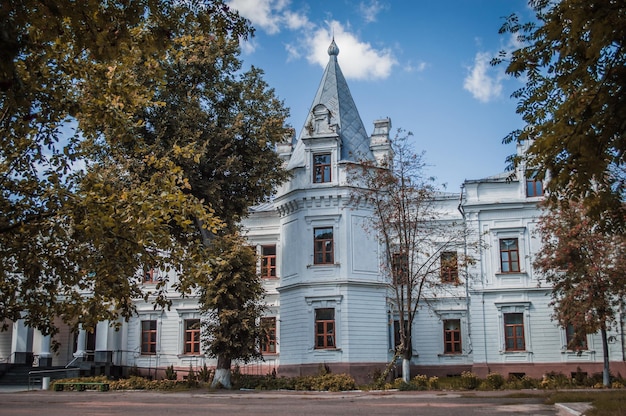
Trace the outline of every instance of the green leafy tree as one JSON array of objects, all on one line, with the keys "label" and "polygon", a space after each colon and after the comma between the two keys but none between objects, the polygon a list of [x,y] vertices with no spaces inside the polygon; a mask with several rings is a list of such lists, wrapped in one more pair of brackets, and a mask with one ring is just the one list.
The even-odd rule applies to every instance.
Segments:
[{"label": "green leafy tree", "polygon": [[267,199],[287,175],[275,150],[275,145],[286,137],[291,130],[284,124],[288,112],[262,78],[262,71],[256,68],[242,72],[237,39],[206,37],[200,31],[177,39],[172,53],[162,65],[166,74],[165,82],[155,91],[155,97],[164,104],[148,111],[141,118],[146,121],[141,132],[144,141],[158,158],[171,160],[183,170],[188,187],[185,191],[209,205],[213,213],[222,223],[223,228],[216,232],[203,229],[201,220],[196,218],[194,222],[209,260],[207,271],[198,270],[182,275],[178,287],[184,294],[200,289],[201,309],[212,315],[203,332],[209,354],[217,358],[217,370],[212,384],[230,387],[230,367],[233,359],[248,361],[258,349],[258,333],[254,323],[259,320],[261,310],[257,302],[262,291],[256,271],[256,258],[239,238],[234,240],[238,222],[246,215],[250,206]]},{"label": "green leafy tree", "polygon": [[626,52],[624,42],[626,38],[626,3],[615,0],[531,0],[530,4],[536,12],[536,21],[521,24],[517,15],[509,16],[499,32],[513,34],[524,45],[510,54],[503,51],[494,63],[507,62],[506,72],[525,81],[525,85],[512,94],[518,101],[517,111],[530,128],[513,131],[504,139],[504,143],[534,139],[527,154],[527,165],[536,168],[539,178],[550,177],[547,186],[551,203],[556,206],[562,201],[574,199],[583,201],[590,215],[608,229],[623,233],[625,229],[626,208],[623,203],[625,195],[626,115]]},{"label": "green leafy tree", "polygon": [[[56,329],[52,320],[56,315],[91,330],[101,320],[133,315],[135,298],[149,295],[140,291],[141,270],[146,267],[172,271],[182,277],[179,289],[185,293],[200,278],[205,284],[212,274],[210,257],[213,240],[218,241],[246,211],[248,206],[264,198],[284,175],[277,167],[281,164],[271,150],[278,137],[283,138],[286,111],[267,87],[256,68],[244,73],[236,56],[238,40],[253,33],[245,20],[230,11],[221,0],[199,2],[141,1],[86,1],[79,7],[72,1],[28,1],[6,3],[0,10],[5,25],[0,37],[0,153],[0,321],[25,319],[28,325],[52,334]],[[156,302],[164,307],[168,303],[164,280],[157,287]]]},{"label": "green leafy tree", "polygon": [[616,325],[626,292],[626,280],[624,276],[626,241],[624,236],[605,232],[590,218],[586,215],[586,210],[581,203],[569,202],[557,210],[547,210],[540,219],[538,229],[543,245],[533,263],[542,274],[546,282],[552,286],[552,305],[555,309],[554,318],[566,329],[570,324],[575,330],[575,335],[568,348],[575,349],[580,345],[586,344],[586,336],[601,331],[604,362],[603,380],[605,385],[609,387],[609,357],[607,331]]},{"label": "green leafy tree", "polygon": [[384,257],[383,268],[387,275],[391,301],[398,312],[400,345],[396,346],[396,354],[389,365],[394,365],[398,356],[402,358],[402,375],[405,382],[410,382],[410,362],[412,355],[413,322],[419,309],[443,290],[441,271],[447,268],[453,272],[453,288],[461,283],[459,273],[467,259],[461,254],[447,260],[448,264],[441,264],[443,252],[455,252],[464,239],[465,229],[452,221],[443,221],[433,179],[425,176],[423,154],[415,154],[410,141],[412,134],[400,130],[392,142],[393,155],[380,166],[367,160],[351,170],[355,187],[354,196],[370,202],[373,213],[369,226],[371,232],[379,237]]},{"label": "green leafy tree", "polygon": [[237,359],[245,362],[260,357],[258,342],[261,332],[258,320],[264,308],[262,301],[264,293],[260,278],[256,272],[256,254],[237,233],[217,236],[213,239],[208,251],[212,271],[210,279],[200,278],[196,282],[199,293],[200,308],[208,317],[203,326],[205,334],[202,340],[210,355],[217,358],[217,365],[211,387],[231,388],[230,371],[232,360]]}]

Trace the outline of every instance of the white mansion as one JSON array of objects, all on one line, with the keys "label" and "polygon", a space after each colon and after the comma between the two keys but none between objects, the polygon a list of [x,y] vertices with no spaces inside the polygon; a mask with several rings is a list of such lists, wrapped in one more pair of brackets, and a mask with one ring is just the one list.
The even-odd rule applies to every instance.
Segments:
[{"label": "white mansion", "polygon": [[[338,49],[333,41],[328,51],[329,59],[304,127],[296,141],[278,146],[278,152],[293,177],[278,190],[273,202],[252,208],[244,224],[250,244],[255,245],[260,257],[258,268],[266,291],[267,315],[261,319],[273,330],[260,343],[265,360],[246,369],[264,374],[273,370],[284,376],[316,373],[320,364],[327,365],[333,373],[348,372],[363,382],[376,369],[382,370],[393,357],[397,317],[382,268],[379,243],[364,226],[372,212],[365,206],[351,204],[348,165],[365,158],[375,162],[390,154],[389,119],[375,121],[372,135],[367,134],[337,61]],[[543,191],[541,182],[527,180],[522,166],[512,180],[510,172],[464,183],[460,194],[441,194],[439,204],[447,219],[463,224],[481,244],[461,246],[476,261],[465,270],[442,269],[441,284],[450,288],[419,310],[413,326],[413,373],[444,376],[470,370],[483,377],[489,372],[537,377],[554,370],[569,375],[579,369],[590,374],[602,371],[602,345],[599,335],[589,335],[579,351],[566,349],[571,332],[552,321],[550,289],[540,285],[531,260],[541,246],[534,233]],[[14,363],[29,363],[35,355],[40,366],[62,366],[74,361],[97,373],[134,366],[152,375],[170,365],[182,369],[205,365],[214,366],[216,362],[203,354],[200,338],[199,315],[194,298],[174,298],[171,310],[154,310],[152,304],[137,301],[138,315],[115,331],[106,321],[98,325],[93,335],[82,330],[74,334],[58,320],[62,330],[55,337],[62,347],[55,353],[50,352],[51,339],[17,321],[0,336],[0,358],[11,357]],[[623,327],[611,333],[610,356],[612,373],[626,375]],[[143,281],[147,291],[158,280],[158,273],[148,273]]]}]

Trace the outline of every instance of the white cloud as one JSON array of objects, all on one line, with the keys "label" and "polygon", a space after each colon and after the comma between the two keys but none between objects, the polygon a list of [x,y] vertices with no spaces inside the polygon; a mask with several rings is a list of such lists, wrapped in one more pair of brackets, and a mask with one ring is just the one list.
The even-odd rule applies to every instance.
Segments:
[{"label": "white cloud", "polygon": [[276,6],[281,5],[271,0],[232,0],[228,2],[228,7],[235,9],[244,17],[250,20],[255,27],[259,27],[271,34],[274,34],[280,32],[279,23],[279,15],[276,14]]},{"label": "white cloud", "polygon": [[286,11],[283,16],[283,21],[284,19],[286,25],[290,30],[294,30],[310,28],[312,25],[306,16],[302,14],[289,11]]},{"label": "white cloud", "polygon": [[318,28],[307,35],[304,43],[307,50],[307,60],[312,63],[317,63],[324,68],[328,62],[328,49],[333,32],[335,41],[340,50],[339,59],[342,70],[346,78],[359,79],[383,79],[389,76],[393,67],[397,62],[390,49],[375,49],[371,44],[359,40],[357,36],[344,28],[340,22],[334,21],[328,23],[329,28]]},{"label": "white cloud", "polygon": [[410,62],[405,63],[402,69],[406,72],[423,72],[428,66],[427,62],[421,61],[415,64],[414,63],[409,61]]},{"label": "white cloud", "polygon": [[499,97],[502,91],[502,82],[504,78],[502,73],[490,66],[491,55],[488,53],[480,52],[476,54],[473,67],[469,68],[469,73],[464,81],[463,88],[471,93],[473,97],[482,102],[488,102],[495,98]]},{"label": "white cloud", "polygon": [[[341,51],[339,58],[344,75],[348,78],[357,79],[383,79],[388,77],[397,62],[390,48],[377,49],[370,44],[359,39],[357,35],[351,32],[340,23],[336,21],[328,22],[324,27],[318,26],[309,20],[307,15],[290,9],[290,0],[229,0],[228,5],[232,8],[238,10],[241,15],[251,21],[253,26],[270,34],[275,34],[285,29],[297,32],[298,36],[297,40],[290,42],[285,45],[288,61],[298,59],[304,56],[309,62],[318,64],[324,67],[328,61],[327,49],[330,44],[333,32],[335,40]],[[377,0],[370,0],[367,4],[361,3],[362,12],[367,19],[375,19],[378,12],[386,7]],[[253,39],[242,43],[242,52],[251,54],[257,46]]]},{"label": "white cloud", "polygon": [[252,38],[248,38],[247,40],[240,40],[240,44],[241,50],[243,54],[251,54],[255,51],[257,46],[257,42]]},{"label": "white cloud", "polygon": [[255,28],[259,28],[270,34],[274,34],[279,33],[282,28],[286,27],[291,30],[297,30],[311,25],[306,15],[294,12],[287,9],[290,4],[290,0],[231,0],[227,3],[230,8],[235,9],[244,17],[250,20]]},{"label": "white cloud", "polygon": [[368,3],[362,2],[359,5],[359,11],[367,23],[375,22],[377,18],[377,15],[388,6],[382,4],[377,0],[370,0]]}]

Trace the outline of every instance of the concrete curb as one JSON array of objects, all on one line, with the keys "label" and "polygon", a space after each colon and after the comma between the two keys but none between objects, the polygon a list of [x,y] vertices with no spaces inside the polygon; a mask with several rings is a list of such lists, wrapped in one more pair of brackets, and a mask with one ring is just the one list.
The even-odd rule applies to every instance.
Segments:
[{"label": "concrete curb", "polygon": [[572,415],[579,416],[584,414],[584,412],[592,408],[591,403],[587,402],[575,402],[571,403],[555,403],[555,405],[559,410],[559,415]]}]

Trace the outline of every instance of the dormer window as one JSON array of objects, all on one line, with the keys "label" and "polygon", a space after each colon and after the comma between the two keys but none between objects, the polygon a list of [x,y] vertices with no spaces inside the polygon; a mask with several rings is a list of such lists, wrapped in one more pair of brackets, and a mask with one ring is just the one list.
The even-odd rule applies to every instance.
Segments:
[{"label": "dormer window", "polygon": [[313,157],[313,183],[327,183],[331,181],[331,154],[327,153],[323,154],[315,154]]},{"label": "dormer window", "polygon": [[542,181],[537,178],[537,172],[533,172],[531,175],[526,178],[526,193],[527,197],[536,197],[544,195],[543,189],[543,185]]}]

